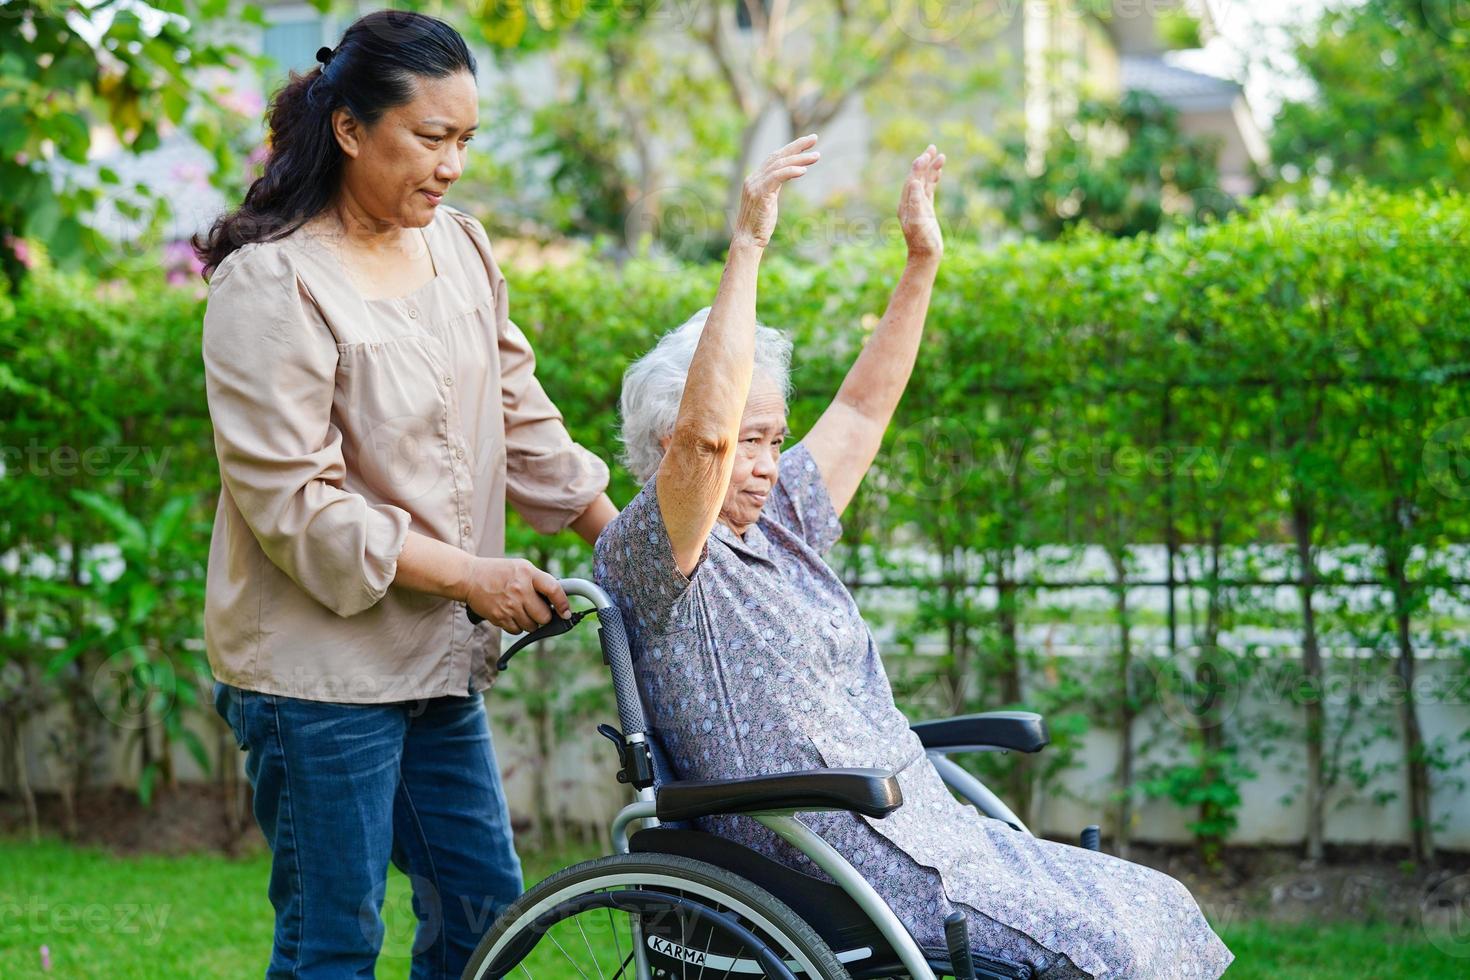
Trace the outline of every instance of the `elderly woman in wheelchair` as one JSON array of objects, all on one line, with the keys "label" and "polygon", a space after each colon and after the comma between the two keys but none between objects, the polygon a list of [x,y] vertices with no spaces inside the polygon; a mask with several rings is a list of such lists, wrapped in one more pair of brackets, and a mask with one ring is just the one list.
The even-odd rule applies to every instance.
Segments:
[{"label": "elderly woman in wheelchair", "polygon": [[[602,729],[619,747],[623,780],[641,792],[613,826],[619,854],[563,871],[524,895],[488,934],[465,976],[498,976],[519,965],[544,935],[570,960],[572,949],[607,958],[556,976],[1084,977],[1217,978],[1233,959],[1185,887],[1169,876],[1097,851],[1095,827],[1080,847],[1038,839],[986,788],[945,756],[963,749],[1038,751],[1048,739],[1039,715],[1004,711],[912,726],[896,706],[871,634],[848,590],[821,557],[839,537],[839,519],[874,459],[914,364],[943,244],[932,203],[944,159],[932,145],[911,164],[898,209],[909,257],[884,315],[831,404],[803,440],[784,451],[789,345],[780,333],[755,323],[757,266],[776,224],[778,191],[817,161],[814,135],[778,149],[746,182],[727,265],[712,306],[666,336],[626,373],[622,398],[625,456],[643,489],[596,542],[596,585],[570,579],[567,591],[594,599],[624,731]],[[618,929],[556,941],[553,925],[589,914],[628,919],[626,949]],[[657,821],[628,839],[628,823],[641,817]],[[556,619],[541,632],[571,628]]]}]

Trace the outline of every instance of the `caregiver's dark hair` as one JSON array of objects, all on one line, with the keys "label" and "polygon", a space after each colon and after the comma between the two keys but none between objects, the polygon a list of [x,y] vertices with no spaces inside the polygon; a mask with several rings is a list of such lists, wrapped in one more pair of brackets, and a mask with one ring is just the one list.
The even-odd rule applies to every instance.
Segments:
[{"label": "caregiver's dark hair", "polygon": [[460,34],[445,22],[423,14],[398,10],[380,10],[363,16],[347,28],[336,49],[320,48],[317,57],[324,64],[303,74],[291,70],[288,82],[272,97],[268,119],[268,153],[262,175],[251,184],[240,207],[218,218],[207,234],[195,234],[190,242],[203,265],[206,280],[227,256],[244,244],[282,237],[322,210],[332,200],[341,176],[343,154],[332,131],[331,116],[336,108],[345,106],[355,119],[370,126],[386,111],[412,100],[414,77],[444,77],[464,70],[476,75],[476,62]]}]

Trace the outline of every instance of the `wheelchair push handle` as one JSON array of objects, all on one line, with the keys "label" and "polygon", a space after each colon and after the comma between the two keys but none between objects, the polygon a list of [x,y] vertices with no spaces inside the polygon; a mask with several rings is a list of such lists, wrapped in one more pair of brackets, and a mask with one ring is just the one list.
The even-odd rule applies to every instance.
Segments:
[{"label": "wheelchair push handle", "polygon": [[[568,597],[578,596],[590,601],[594,608],[573,613],[571,617],[564,619],[553,611],[552,621],[523,636],[501,655],[497,663],[498,669],[504,670],[512,658],[523,649],[541,640],[568,632],[589,615],[596,615],[598,622],[598,635],[604,662],[611,670],[620,721],[625,736],[642,735],[646,730],[646,724],[634,677],[630,648],[621,614],[605,591],[589,580],[580,578],[566,578],[558,581]],[[484,620],[466,605],[466,613],[472,624]]]},{"label": "wheelchair push handle", "polygon": [[[548,623],[522,635],[511,647],[502,654],[497,663],[497,669],[504,670],[511,658],[522,649],[541,640],[568,632],[574,628],[590,611],[575,612],[565,619],[556,611],[551,602],[545,595],[540,596],[553,616]],[[467,616],[474,625],[485,620],[466,604]]]},{"label": "wheelchair push handle", "polygon": [[[472,624],[477,625],[486,619],[478,613],[466,603],[465,608],[467,617]],[[551,610],[553,613],[553,619],[561,618],[557,614],[548,597],[538,593],[538,594]]]}]

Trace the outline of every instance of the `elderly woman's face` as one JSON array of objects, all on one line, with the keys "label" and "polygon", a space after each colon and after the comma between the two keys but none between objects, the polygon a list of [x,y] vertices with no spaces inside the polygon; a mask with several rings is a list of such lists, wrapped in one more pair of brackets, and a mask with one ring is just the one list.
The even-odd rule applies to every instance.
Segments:
[{"label": "elderly woman's face", "polygon": [[776,481],[781,448],[786,436],[786,405],[780,388],[758,369],[754,375],[743,417],[731,480],[720,516],[732,529],[741,534],[758,520],[762,509]]},{"label": "elderly woman's face", "polygon": [[478,123],[478,93],[474,77],[466,71],[439,78],[418,76],[414,80],[416,95],[408,102],[388,110],[371,127],[361,127],[348,117],[339,123],[338,140],[348,158],[343,176],[353,196],[377,219],[418,228],[429,224],[440,198],[463,172],[468,143]]}]

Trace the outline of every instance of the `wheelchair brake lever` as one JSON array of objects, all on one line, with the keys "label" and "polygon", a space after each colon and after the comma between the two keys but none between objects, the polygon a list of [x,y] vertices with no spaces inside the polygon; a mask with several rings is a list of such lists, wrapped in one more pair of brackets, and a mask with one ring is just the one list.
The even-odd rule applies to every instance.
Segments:
[{"label": "wheelchair brake lever", "polygon": [[[585,611],[573,612],[570,616],[564,619],[556,612],[549,599],[542,597],[553,614],[550,622],[524,635],[497,659],[497,670],[504,670],[513,656],[521,650],[532,644],[548,638],[566,633],[576,626],[589,613]],[[470,610],[470,614],[473,619],[475,615]]]},{"label": "wheelchair brake lever", "polygon": [[599,724],[597,728],[598,733],[612,741],[618,752],[620,767],[617,777],[618,781],[642,789],[652,786],[654,782],[653,762],[646,740],[631,744],[621,731],[609,724]]},{"label": "wheelchair brake lever", "polygon": [[597,732],[612,741],[616,748],[619,756],[620,767],[625,769],[627,765],[627,743],[622,733],[612,726],[604,723],[597,726]]},{"label": "wheelchair brake lever", "polygon": [[955,980],[976,980],[976,976],[968,934],[967,921],[963,912],[955,911],[944,920],[944,931],[951,964],[951,969]]},{"label": "wheelchair brake lever", "polygon": [[963,912],[957,910],[944,919],[944,932],[950,958],[951,974],[956,980],[1031,980],[1033,972],[1029,965],[998,957],[974,953],[970,943],[967,920]]},{"label": "wheelchair brake lever", "polygon": [[558,616],[549,623],[527,634],[511,646],[497,661],[497,669],[504,670],[513,656],[524,648],[536,642],[570,631],[581,619],[584,613],[574,613],[572,617],[565,619]]}]

